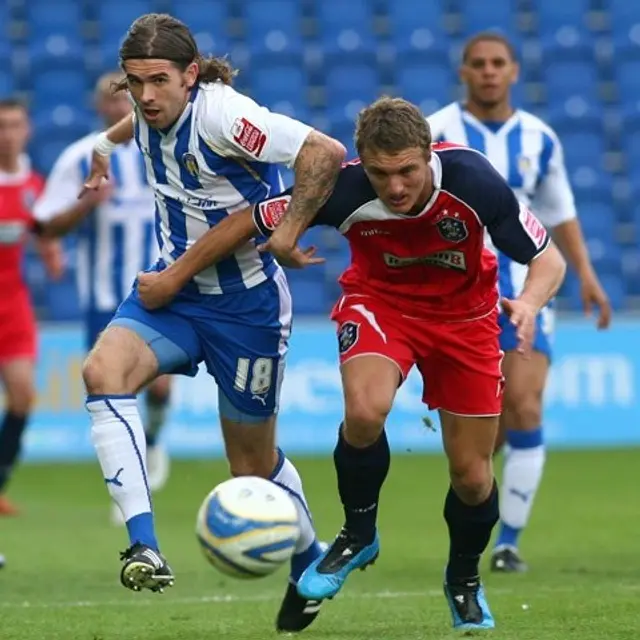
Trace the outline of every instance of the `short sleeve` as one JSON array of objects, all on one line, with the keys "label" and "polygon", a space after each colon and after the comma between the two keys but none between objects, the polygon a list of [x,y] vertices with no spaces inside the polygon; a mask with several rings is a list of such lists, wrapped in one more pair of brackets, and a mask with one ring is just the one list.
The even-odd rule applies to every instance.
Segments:
[{"label": "short sleeve", "polygon": [[201,127],[208,144],[225,155],[242,157],[247,160],[286,165],[292,167],[302,146],[313,128],[301,122],[287,116],[273,112],[229,87],[225,87],[218,99],[207,105]]}]

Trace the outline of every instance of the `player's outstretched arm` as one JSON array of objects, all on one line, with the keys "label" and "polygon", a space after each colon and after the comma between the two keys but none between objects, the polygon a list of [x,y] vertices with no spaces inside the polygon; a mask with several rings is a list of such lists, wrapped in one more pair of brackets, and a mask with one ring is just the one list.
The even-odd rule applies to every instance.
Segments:
[{"label": "player's outstretched arm", "polygon": [[294,165],[295,183],[290,204],[282,221],[264,248],[271,252],[283,263],[287,263],[300,237],[332,193],[339,174],[346,151],[341,143],[317,131],[311,131],[307,137],[298,154]]},{"label": "player's outstretched arm", "polygon": [[89,177],[86,180],[78,197],[80,198],[89,191],[99,189],[109,177],[109,158],[115,147],[128,141],[134,137],[134,113],[126,116],[120,121],[105,131],[98,135],[94,146]]}]

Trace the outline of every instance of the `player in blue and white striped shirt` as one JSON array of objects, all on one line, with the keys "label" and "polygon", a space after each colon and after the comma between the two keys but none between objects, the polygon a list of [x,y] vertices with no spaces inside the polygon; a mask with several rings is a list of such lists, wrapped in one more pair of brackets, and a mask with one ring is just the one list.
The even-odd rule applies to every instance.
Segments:
[{"label": "player in blue and white striped shirt", "polygon": [[[110,158],[111,181],[102,188],[79,199],[78,194],[88,176],[92,153],[98,132],[94,132],[73,143],[65,149],[57,160],[47,180],[44,192],[35,204],[34,215],[40,224],[40,232],[58,236],[78,229],[77,262],[76,268],[79,293],[84,312],[86,350],[91,349],[128,293],[137,274],[155,261],[158,251],[154,230],[154,196],[146,180],[146,169],[138,147],[133,143],[120,146]],[[149,481],[152,491],[161,488],[168,476],[168,456],[158,442],[158,436],[169,404],[170,378],[162,375],[150,385],[145,396],[147,420],[145,424]],[[115,124],[132,111],[132,105],[125,93],[111,94],[111,84],[124,78],[122,72],[105,73],[98,81],[95,90],[95,106],[107,127]],[[116,522],[122,521],[119,509],[115,504],[113,517]]]},{"label": "player in blue and white striped shirt", "polygon": [[[202,361],[218,384],[220,420],[232,474],[265,476],[289,491],[298,507],[302,532],[292,560],[290,580],[276,625],[280,631],[299,631],[312,622],[320,606],[299,596],[294,585],[304,569],[321,553],[297,471],[274,444],[277,407],[291,325],[291,300],[283,271],[271,255],[257,251],[255,240],[247,238],[230,256],[183,284],[179,294],[161,309],[149,310],[143,306],[135,286],[87,359],[83,370],[94,442],[107,487],[125,515],[131,546],[123,555],[121,581],[126,588],[159,591],[173,583],[173,575],[157,544],[146,474],[143,433],[134,395],[159,373],[180,372],[193,376]],[[224,59],[203,59],[187,26],[167,15],[149,14],[133,22],[120,49],[120,60],[126,75],[126,85],[135,101],[134,118],[127,118],[100,137],[95,147],[88,188],[98,188],[109,170],[107,159],[115,144],[135,138],[145,158],[148,179],[156,200],[156,231],[161,256],[151,273],[141,275],[139,279],[152,284],[155,272],[167,269],[218,222],[282,188],[277,163],[294,167],[296,182],[289,211],[314,213],[330,195],[346,151],[342,145],[305,125],[261,107],[230,87],[233,71]]]},{"label": "player in blue and white striped shirt", "polygon": [[[513,46],[500,34],[480,33],[465,44],[460,76],[467,89],[466,104],[454,103],[428,117],[434,140],[464,144],[483,152],[511,186],[519,200],[530,207],[543,224],[550,228],[561,251],[579,275],[586,310],[594,303],[600,308],[599,329],[608,326],[610,319],[610,305],[590,262],[577,217],[572,191],[567,178],[560,141],[552,129],[536,116],[511,106],[510,88],[518,79],[518,66]],[[534,352],[530,359],[524,359],[516,350],[517,340],[515,328],[503,313],[500,317],[502,350],[506,351],[503,366],[505,389],[501,429],[508,444],[501,493],[501,527],[492,558],[492,570],[509,572],[527,570],[518,552],[518,539],[529,518],[533,501],[543,473],[545,453],[542,431],[542,399],[551,359],[550,339],[553,326],[553,310],[547,306],[538,318]],[[519,265],[498,252],[500,296],[511,298],[523,289],[528,267]]]}]

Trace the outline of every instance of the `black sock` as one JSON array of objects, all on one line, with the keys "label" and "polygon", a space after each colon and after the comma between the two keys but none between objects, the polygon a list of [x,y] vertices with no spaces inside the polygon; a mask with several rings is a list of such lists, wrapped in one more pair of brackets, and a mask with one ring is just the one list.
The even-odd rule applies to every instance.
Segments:
[{"label": "black sock", "polygon": [[451,486],[445,500],[444,515],[449,530],[450,544],[449,562],[447,568],[447,581],[458,581],[478,576],[480,558],[490,541],[492,530],[499,518],[499,503],[497,486],[495,480],[489,497],[482,503],[474,506],[464,504]]},{"label": "black sock", "polygon": [[4,417],[0,431],[0,493],[4,489],[10,477],[12,471],[18,459],[20,453],[22,436],[27,420],[27,416],[7,412]]},{"label": "black sock", "polygon": [[338,440],[334,453],[334,460],[337,476],[339,493],[344,508],[346,529],[362,538],[368,544],[374,540],[380,491],[390,467],[390,450],[385,430],[375,443],[365,448],[354,447],[346,442],[343,436],[341,426]]},{"label": "black sock", "polygon": [[170,398],[170,395],[159,395],[150,390],[145,395],[146,412],[145,433],[145,438],[147,447],[152,447],[156,445],[159,438],[160,432],[165,420]]}]

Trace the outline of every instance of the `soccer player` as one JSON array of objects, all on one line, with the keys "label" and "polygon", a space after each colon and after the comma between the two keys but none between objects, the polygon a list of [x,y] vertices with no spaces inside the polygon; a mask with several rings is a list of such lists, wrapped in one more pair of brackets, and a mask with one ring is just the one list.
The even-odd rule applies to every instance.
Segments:
[{"label": "soccer player", "polygon": [[[0,299],[0,378],[5,394],[4,415],[0,429],[0,515],[14,515],[19,512],[6,496],[7,485],[19,458],[23,434],[35,401],[34,366],[36,355],[37,328],[28,288],[22,277],[23,248],[33,224],[32,207],[43,186],[43,178],[31,169],[30,161],[25,152],[30,134],[30,124],[27,111],[20,101],[9,98],[0,101],[0,288],[2,292]],[[63,269],[62,253],[58,241],[36,240],[40,255],[50,276],[56,278],[61,276]]]},{"label": "soccer player", "polygon": [[[298,591],[304,598],[322,601],[337,594],[350,572],[372,563],[380,553],[376,523],[380,491],[390,466],[390,452],[384,426],[398,388],[415,364],[424,379],[424,403],[440,412],[443,440],[450,467],[450,487],[445,500],[444,515],[449,530],[450,548],[444,587],[454,626],[463,630],[494,627],[479,575],[479,561],[498,519],[498,493],[492,470],[492,457],[501,409],[502,381],[498,323],[497,259],[484,245],[485,228],[498,248],[517,262],[530,265],[526,282],[518,297],[501,299],[515,332],[519,352],[529,355],[537,313],[556,292],[564,277],[565,263],[540,223],[481,154],[469,148],[446,144],[432,146],[429,126],[417,107],[401,99],[382,98],[360,113],[355,138],[360,160],[344,166],[331,197],[311,223],[336,227],[349,241],[353,261],[340,279],[344,293],[331,314],[337,325],[345,410],[334,455],[339,490],[346,523],[327,552],[310,564],[298,582]],[[286,228],[279,240],[284,259],[290,266],[304,266],[318,262],[312,250],[297,249],[298,232],[307,227],[311,219],[290,206],[294,199],[286,192],[222,222],[154,280],[158,290],[142,294],[149,307],[170,298],[188,279],[252,236]]]},{"label": "soccer player", "polygon": [[[297,470],[280,450],[275,448],[275,420],[291,323],[291,300],[283,271],[270,255],[259,253],[253,240],[237,245],[230,257],[194,276],[169,305],[153,313],[142,307],[136,285],[85,360],[83,371],[93,439],[108,490],[125,515],[131,546],[122,556],[121,583],[128,588],[160,591],[175,580],[157,542],[145,463],[143,433],[134,395],[161,372],[194,375],[202,360],[218,384],[220,421],[232,475],[265,476],[288,490],[299,508],[302,530],[291,565],[290,580],[276,625],[282,631],[299,631],[317,616],[319,605],[299,596],[295,585],[302,571],[321,554]],[[162,255],[153,270],[161,271],[185,254],[200,237],[223,220],[282,189],[277,163],[293,166],[297,180],[290,208],[312,217],[330,195],[346,151],[340,143],[291,118],[272,113],[231,88],[234,72],[225,59],[202,57],[187,26],[170,16],[150,13],[133,22],[120,49],[120,60],[135,107],[134,113],[98,137],[86,189],[98,188],[108,173],[108,156],[115,146],[134,137],[145,158],[148,179],[156,198],[156,231]],[[153,273],[140,274],[138,284],[153,277]]]},{"label": "soccer player", "polygon": [[[128,293],[132,283],[139,271],[150,266],[156,258],[158,250],[154,232],[154,195],[147,182],[143,158],[134,142],[120,145],[110,157],[110,182],[78,199],[78,195],[88,175],[92,152],[98,131],[83,137],[66,148],[56,162],[48,179],[43,193],[36,203],[34,210],[41,235],[56,236],[62,235],[80,227],[77,271],[79,288],[84,306],[85,343],[90,350]],[[169,405],[170,378],[161,375],[149,385],[145,398],[147,419],[145,426],[149,486],[151,490],[160,489],[166,481],[169,469],[169,459],[157,439]],[[110,87],[124,78],[122,72],[109,72],[99,78],[95,91],[95,105],[106,126],[112,126],[131,113],[132,105],[125,92],[113,93]],[[118,506],[114,504],[113,518],[116,523],[122,519]]]},{"label": "soccer player", "polygon": [[[588,313],[594,305],[599,307],[598,329],[606,328],[610,324],[611,312],[609,302],[592,267],[577,218],[573,194],[567,178],[560,141],[552,129],[537,117],[511,106],[510,88],[518,79],[518,66],[512,45],[499,34],[481,33],[470,39],[464,49],[460,76],[467,89],[466,104],[453,103],[428,117],[434,139],[468,145],[484,153],[513,190],[519,201],[530,207],[545,226],[551,230],[560,250],[579,276],[584,307]],[[499,316],[501,348],[506,352],[502,367],[506,382],[499,440],[507,442],[501,494],[501,521],[491,561],[491,570],[503,572],[522,572],[528,569],[518,550],[520,534],[527,524],[543,472],[545,453],[542,425],[542,401],[551,359],[551,338],[554,322],[554,309],[549,304],[541,309],[536,321],[536,335],[531,356],[525,359],[516,350],[517,341],[515,331],[505,313]],[[499,284],[503,297],[519,295],[526,278],[527,268],[499,252]]]}]

